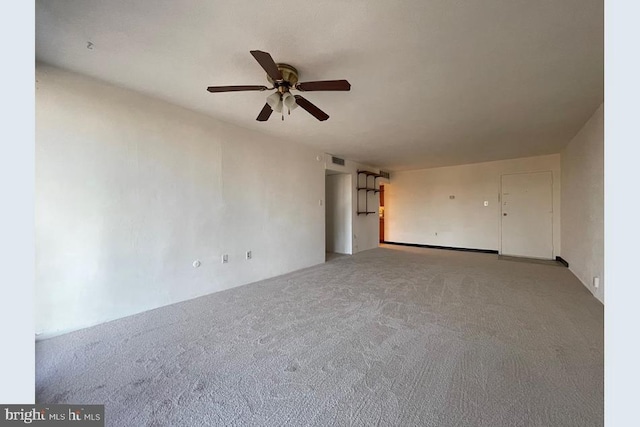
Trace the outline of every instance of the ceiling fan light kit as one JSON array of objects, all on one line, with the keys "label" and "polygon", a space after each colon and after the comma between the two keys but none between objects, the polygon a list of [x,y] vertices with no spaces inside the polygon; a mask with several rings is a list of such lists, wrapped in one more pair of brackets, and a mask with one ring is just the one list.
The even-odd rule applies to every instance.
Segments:
[{"label": "ceiling fan light kit", "polygon": [[206,89],[210,92],[215,93],[241,91],[252,91],[277,90],[266,98],[266,103],[255,120],[260,121],[267,121],[273,111],[281,114],[284,121],[284,107],[288,113],[300,106],[320,121],[328,120],[329,116],[301,95],[292,95],[290,90],[307,91],[350,91],[350,83],[346,80],[336,80],[305,82],[298,82],[299,75],[296,68],[288,64],[274,62],[270,54],[262,51],[255,50],[250,52],[267,74],[267,79],[272,87],[255,85],[251,86],[211,86]]},{"label": "ceiling fan light kit", "polygon": [[296,102],[295,98],[291,93],[287,91],[282,95],[282,99],[284,104],[284,106],[286,106],[289,111],[289,112],[293,110],[298,106]]},{"label": "ceiling fan light kit", "polygon": [[274,93],[267,97],[267,103],[272,110],[279,113],[282,112],[282,106],[283,104],[281,94],[278,92],[274,92]]}]

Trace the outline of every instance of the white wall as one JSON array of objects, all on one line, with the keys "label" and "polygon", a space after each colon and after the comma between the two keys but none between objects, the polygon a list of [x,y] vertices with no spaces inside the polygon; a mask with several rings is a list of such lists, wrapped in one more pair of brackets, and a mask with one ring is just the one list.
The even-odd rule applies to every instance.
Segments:
[{"label": "white wall", "polygon": [[326,176],[326,200],[325,204],[326,210],[326,251],[335,253],[348,254],[352,254],[352,220],[351,207],[352,205],[351,174],[335,174]]},{"label": "white wall", "polygon": [[[589,120],[561,153],[562,171],[562,210],[564,214],[562,225],[562,256],[569,264],[570,269],[600,301],[604,302],[604,107],[602,104]],[[598,289],[593,288],[593,278],[596,276],[600,278],[600,285]]]},{"label": "white wall", "polygon": [[[324,199],[324,154],[299,144],[284,143],[270,137],[235,127],[149,97],[38,63],[36,93],[36,329],[42,337],[73,330],[324,262],[324,208],[318,201]],[[221,264],[221,254],[229,254],[229,264]],[[253,251],[253,260],[244,260],[246,250]],[[203,263],[198,269],[191,265],[197,258]]]},{"label": "white wall", "polygon": [[[385,241],[479,249],[500,250],[500,206],[498,201],[502,174],[544,171],[551,171],[553,175],[553,234],[554,256],[560,255],[560,154],[428,169],[392,173],[389,185],[385,185]],[[486,208],[483,204],[484,200],[490,202]],[[450,194],[456,198],[450,199]]]}]

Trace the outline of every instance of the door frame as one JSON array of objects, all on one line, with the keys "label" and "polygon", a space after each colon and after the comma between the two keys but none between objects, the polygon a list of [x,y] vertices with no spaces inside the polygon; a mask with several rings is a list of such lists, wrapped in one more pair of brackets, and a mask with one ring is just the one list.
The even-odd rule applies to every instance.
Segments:
[{"label": "door frame", "polygon": [[325,231],[324,246],[325,254],[328,250],[327,243],[327,209],[330,203],[327,197],[327,179],[331,176],[338,176],[346,182],[339,184],[344,186],[344,197],[343,201],[349,210],[349,214],[335,219],[339,220],[345,231],[343,235],[345,242],[345,247],[344,251],[338,252],[335,251],[335,244],[332,253],[346,254],[350,255],[353,254],[353,213],[353,193],[352,188],[353,176],[350,172],[338,171],[327,168],[325,170],[324,215],[324,225]]}]

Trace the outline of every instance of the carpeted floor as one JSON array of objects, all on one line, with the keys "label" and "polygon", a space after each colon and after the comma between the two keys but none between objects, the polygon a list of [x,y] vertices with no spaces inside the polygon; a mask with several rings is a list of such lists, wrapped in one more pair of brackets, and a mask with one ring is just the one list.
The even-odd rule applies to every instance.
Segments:
[{"label": "carpeted floor", "polygon": [[208,425],[267,426],[345,425],[434,426],[603,426],[603,307],[566,268],[537,264],[499,261],[496,255],[415,248],[383,247],[282,276],[147,312],[41,342],[36,345],[36,403],[105,403],[107,426],[203,426]]}]

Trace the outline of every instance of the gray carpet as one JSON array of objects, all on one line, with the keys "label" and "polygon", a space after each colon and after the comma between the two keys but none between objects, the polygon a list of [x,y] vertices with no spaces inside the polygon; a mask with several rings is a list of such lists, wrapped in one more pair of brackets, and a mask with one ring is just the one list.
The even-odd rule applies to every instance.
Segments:
[{"label": "gray carpet", "polygon": [[107,426],[153,426],[254,425],[267,426],[346,425],[369,426],[603,426],[603,307],[566,268],[535,264],[499,261],[496,255],[414,248],[383,247],[282,276],[148,312],[40,342],[36,346],[36,403],[105,403]]}]

